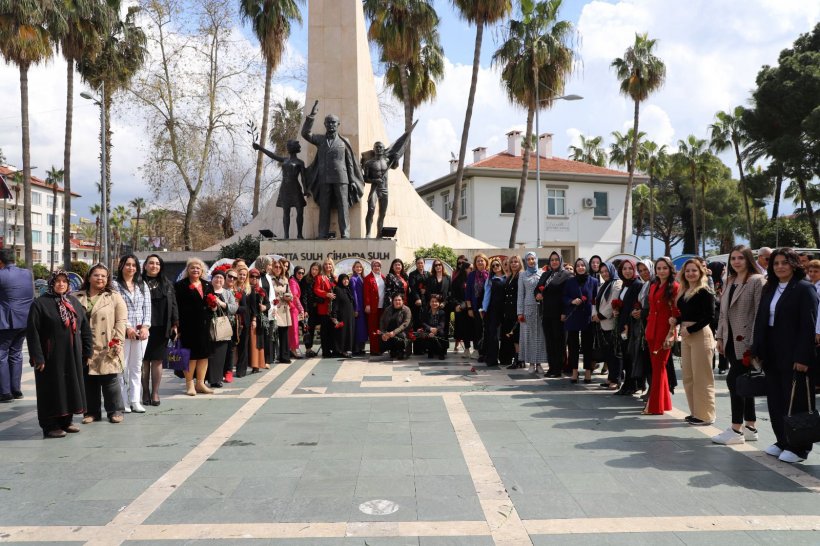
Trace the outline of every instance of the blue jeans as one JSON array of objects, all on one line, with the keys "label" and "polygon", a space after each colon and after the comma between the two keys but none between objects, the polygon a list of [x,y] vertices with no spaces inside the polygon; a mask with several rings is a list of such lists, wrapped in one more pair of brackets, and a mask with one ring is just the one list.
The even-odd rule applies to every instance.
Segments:
[{"label": "blue jeans", "polygon": [[0,394],[5,395],[21,392],[22,360],[22,349],[26,331],[23,327],[22,329],[8,329],[0,330]]}]

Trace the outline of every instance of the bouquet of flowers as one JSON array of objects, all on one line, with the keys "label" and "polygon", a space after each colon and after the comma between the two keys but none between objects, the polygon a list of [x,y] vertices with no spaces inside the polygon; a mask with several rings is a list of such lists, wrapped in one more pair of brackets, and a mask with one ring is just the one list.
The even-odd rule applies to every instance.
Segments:
[{"label": "bouquet of flowers", "polygon": [[620,312],[623,306],[623,301],[617,298],[612,300],[611,304],[612,308],[615,312]]},{"label": "bouquet of flowers", "polygon": [[214,311],[217,307],[217,299],[215,295],[213,294],[208,294],[205,299],[205,302],[208,307]]},{"label": "bouquet of flowers", "polygon": [[108,349],[110,356],[116,356],[120,353],[122,346],[121,341],[117,338],[112,338],[108,344]]}]

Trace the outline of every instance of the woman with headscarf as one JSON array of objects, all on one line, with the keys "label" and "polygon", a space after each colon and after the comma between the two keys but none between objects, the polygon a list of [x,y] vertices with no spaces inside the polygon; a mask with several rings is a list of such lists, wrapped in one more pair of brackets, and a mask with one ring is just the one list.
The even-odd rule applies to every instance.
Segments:
[{"label": "woman with headscarf", "polygon": [[639,318],[633,317],[633,312],[640,310],[639,296],[644,282],[638,277],[634,262],[629,259],[623,259],[620,264],[618,270],[622,285],[618,298],[621,303],[618,311],[617,328],[618,336],[615,341],[620,344],[621,360],[621,370],[623,377],[621,388],[615,394],[628,396],[637,393],[637,374],[634,368],[635,362],[634,357],[635,353],[630,351],[630,346],[634,347],[636,343],[640,343],[639,336],[643,335],[643,329]]},{"label": "woman with headscarf", "polygon": [[354,332],[353,356],[363,356],[365,353],[364,348],[369,336],[367,322],[367,316],[365,312],[364,293],[364,268],[361,261],[356,260],[352,267],[352,275],[350,278],[350,287],[354,301],[354,315],[355,319]]},{"label": "woman with headscarf", "polygon": [[173,285],[164,275],[164,261],[156,254],[151,254],[144,260],[142,277],[149,290],[151,299],[151,325],[142,365],[142,391],[143,405],[160,406],[159,391],[162,375],[162,363],[166,352],[169,339],[176,336],[179,319]]},{"label": "woman with headscarf", "polygon": [[608,378],[601,384],[601,388],[615,391],[620,387],[619,380],[620,367],[616,349],[615,331],[617,324],[617,319],[612,304],[613,300],[617,299],[622,287],[622,283],[618,276],[616,268],[612,263],[604,262],[599,268],[599,273],[601,284],[596,295],[591,320],[597,324],[601,331],[596,333],[599,337],[598,342],[602,344],[605,354],[605,364],[607,368]]},{"label": "woman with headscarf", "polygon": [[537,258],[535,252],[528,252],[524,258],[524,269],[518,276],[517,303],[518,321],[520,325],[519,340],[519,362],[530,364],[532,373],[542,373],[541,363],[547,362],[547,353],[541,321],[538,301],[541,295],[537,290],[540,277],[537,265]]},{"label": "woman with headscarf", "polygon": [[338,276],[337,285],[332,289],[336,297],[332,302],[331,317],[333,328],[334,343],[336,353],[347,358],[351,358],[355,340],[355,299],[350,284],[350,278],[347,274],[343,273]]},{"label": "woman with headscarf", "polygon": [[46,293],[34,301],[29,312],[26,335],[31,364],[34,368],[38,419],[44,438],[63,438],[68,433],[79,433],[81,428],[71,422],[74,414],[82,415],[86,409],[86,400],[83,376],[84,363],[92,357],[92,333],[83,307],[75,297],[69,295],[70,287],[67,273],[61,269],[51,274]]},{"label": "woman with headscarf", "polygon": [[667,363],[671,354],[671,349],[677,337],[676,332],[677,317],[680,313],[676,305],[677,297],[680,288],[678,283],[674,280],[675,268],[670,258],[662,257],[655,261],[655,275],[649,294],[649,311],[645,334],[651,361],[652,377],[647,404],[643,413],[649,415],[660,415],[672,409],[672,404],[667,375]]},{"label": "woman with headscarf", "polygon": [[554,378],[561,377],[566,362],[566,334],[561,316],[563,312],[563,299],[564,283],[574,275],[565,269],[561,256],[558,252],[554,251],[549,255],[549,268],[541,275],[536,287],[536,299],[541,303],[541,314],[549,366],[549,370],[544,376]]},{"label": "woman with headscarf", "polygon": [[485,285],[489,278],[490,272],[488,268],[489,261],[486,255],[482,253],[477,253],[473,259],[473,271],[467,274],[465,289],[465,303],[467,310],[467,314],[470,320],[476,349],[478,362],[484,362],[485,358],[484,333],[484,327],[482,317],[480,311],[484,297],[484,293]]},{"label": "woman with headscarf", "polygon": [[520,323],[518,321],[518,313],[517,309],[519,276],[522,269],[521,257],[514,255],[508,258],[508,273],[504,285],[504,307],[501,325],[499,356],[499,363],[511,369],[515,369],[523,367],[519,359]]},{"label": "woman with headscarf", "polygon": [[[649,292],[654,275],[654,263],[648,259],[643,259],[636,264],[637,273],[643,284],[638,295],[638,302],[641,306],[640,310],[635,309],[631,311],[633,318],[640,321],[638,325],[641,329],[641,336],[639,342],[635,348],[637,352],[633,356],[633,371],[637,373],[636,380],[638,390],[646,390],[641,397],[645,402],[648,398],[648,386],[651,382],[651,363],[645,337],[646,324],[649,311]],[[677,381],[673,371],[669,378],[670,382]]]},{"label": "woman with headscarf", "polygon": [[591,319],[592,305],[599,286],[598,279],[589,274],[587,261],[579,257],[575,262],[574,269],[575,275],[574,280],[566,281],[563,297],[563,319],[568,342],[568,361],[571,371],[571,383],[578,383],[578,373],[579,355],[583,353],[584,383],[591,383],[591,375],[595,365],[592,358],[593,329]]}]

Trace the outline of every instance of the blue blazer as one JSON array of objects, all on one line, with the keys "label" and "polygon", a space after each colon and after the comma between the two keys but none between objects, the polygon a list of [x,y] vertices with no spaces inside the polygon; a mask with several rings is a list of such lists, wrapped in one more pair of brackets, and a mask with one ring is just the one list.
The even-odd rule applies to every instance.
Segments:
[{"label": "blue blazer", "polygon": [[[576,332],[584,330],[591,322],[591,313],[592,305],[597,293],[599,285],[599,281],[590,274],[583,285],[579,285],[575,276],[571,277],[564,282],[563,299],[563,314],[567,316],[564,326],[565,330],[569,332]],[[577,306],[570,304],[573,299],[586,297],[586,301]]]},{"label": "blue blazer", "polygon": [[15,329],[26,329],[29,310],[34,300],[34,288],[32,271],[9,264],[0,270],[0,330]]}]

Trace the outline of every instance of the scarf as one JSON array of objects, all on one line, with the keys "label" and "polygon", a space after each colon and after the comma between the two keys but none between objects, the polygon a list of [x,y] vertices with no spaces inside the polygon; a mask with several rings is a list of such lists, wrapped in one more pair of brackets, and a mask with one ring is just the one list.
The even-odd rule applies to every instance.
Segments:
[{"label": "scarf", "polygon": [[[533,252],[529,252],[525,254],[523,263],[525,270],[530,274],[535,274],[538,268],[537,263],[537,255]],[[528,266],[528,258],[531,256],[535,258],[535,265],[531,267]]]},{"label": "scarf", "polygon": [[619,279],[616,269],[610,262],[602,262],[600,268],[606,268],[609,273],[609,279],[604,283],[602,288],[600,289],[601,299],[608,299],[609,295],[611,291],[612,285],[615,281]]},{"label": "scarf", "polygon": [[580,274],[576,273],[575,276],[577,282],[579,286],[583,286],[586,282],[590,275],[589,266],[588,262],[584,258],[579,258],[575,263],[582,262],[585,267],[585,274]]},{"label": "scarf", "polygon": [[48,281],[46,294],[55,298],[61,321],[66,328],[70,328],[72,334],[76,332],[77,328],[77,313],[69,301],[67,296],[70,291],[70,283],[68,290],[63,294],[57,294],[54,290],[54,286],[58,277],[63,276],[68,282],[68,273],[61,269],[52,273]]},{"label": "scarf", "polygon": [[483,287],[485,283],[489,277],[489,270],[478,271],[476,268],[475,273],[474,282],[477,287],[479,286]]}]

